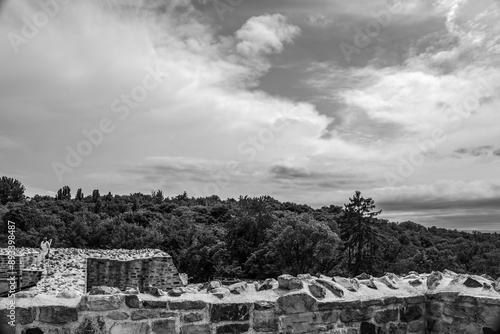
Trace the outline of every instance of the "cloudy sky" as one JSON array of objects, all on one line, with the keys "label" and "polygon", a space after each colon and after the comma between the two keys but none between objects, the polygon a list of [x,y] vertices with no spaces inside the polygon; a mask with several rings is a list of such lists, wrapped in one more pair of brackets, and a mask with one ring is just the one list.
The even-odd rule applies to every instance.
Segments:
[{"label": "cloudy sky", "polygon": [[346,203],[356,189],[366,197],[373,197],[385,218],[395,221],[411,220],[426,225],[461,229],[500,230],[500,2],[495,0],[350,0],[81,0],[61,1],[12,0],[2,2],[0,26],[0,175],[17,178],[26,186],[28,195],[52,195],[65,184],[89,194],[94,189],[121,194],[159,190],[172,197],[186,190],[189,195],[230,197],[269,195],[281,200],[319,206]]}]

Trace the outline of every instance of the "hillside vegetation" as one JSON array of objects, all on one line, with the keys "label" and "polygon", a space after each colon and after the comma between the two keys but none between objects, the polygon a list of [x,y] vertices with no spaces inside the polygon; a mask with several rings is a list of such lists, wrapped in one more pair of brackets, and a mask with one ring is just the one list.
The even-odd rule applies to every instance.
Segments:
[{"label": "hillside vegetation", "polygon": [[[388,272],[402,275],[411,271],[428,272],[447,269],[460,273],[486,274],[496,278],[500,275],[500,234],[469,233],[432,227],[428,228],[412,222],[395,223],[379,219],[373,198],[365,198],[357,191],[343,207],[334,205],[317,209],[304,205],[279,201],[267,196],[255,198],[244,197],[222,200],[216,196],[205,198],[191,198],[186,193],[166,199],[160,190],[151,194],[101,195],[97,189],[87,197],[79,189],[73,198],[69,187],[61,188],[56,197],[38,196],[28,199],[23,196],[24,187],[4,177],[0,183],[0,219],[4,222],[0,237],[0,246],[7,247],[7,220],[16,223],[16,247],[37,247],[44,236],[53,239],[53,247],[99,248],[104,249],[123,248],[127,249],[158,248],[171,254],[179,270],[186,273],[195,281],[204,281],[214,277],[237,277],[251,279],[275,277],[283,273],[297,274],[301,273],[354,276],[363,272],[378,275]],[[15,188],[15,196],[5,194]]]}]

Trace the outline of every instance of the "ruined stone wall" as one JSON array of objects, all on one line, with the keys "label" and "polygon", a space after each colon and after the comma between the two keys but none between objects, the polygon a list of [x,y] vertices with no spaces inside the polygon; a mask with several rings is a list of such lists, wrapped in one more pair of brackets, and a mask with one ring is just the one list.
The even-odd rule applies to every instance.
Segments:
[{"label": "ruined stone wall", "polygon": [[427,333],[433,334],[442,333],[472,333],[491,334],[500,333],[500,298],[477,297],[461,295],[456,292],[443,292],[436,294],[427,294]]},{"label": "ruined stone wall", "polygon": [[[133,334],[210,334],[257,333],[268,334],[272,333],[357,334],[383,333],[406,334],[441,333],[447,334],[466,333],[494,333],[492,329],[500,313],[500,299],[466,296],[447,292],[411,297],[390,297],[370,300],[322,302],[303,292],[285,294],[274,301],[248,300],[234,303],[212,300],[182,300],[164,297],[156,299],[147,298],[143,299],[144,295],[86,295],[72,306],[20,306],[16,308],[16,333],[21,334],[46,333],[55,334]],[[0,317],[4,317],[7,310],[0,310]]]},{"label": "ruined stone wall", "polygon": [[116,287],[123,291],[128,287],[138,288],[143,291],[150,285],[165,290],[174,288],[182,285],[178,272],[170,256],[166,257],[158,257],[128,260],[119,260],[100,258],[87,258],[86,263],[86,291],[90,291],[93,286],[103,286]]},{"label": "ruined stone wall", "polygon": [[8,281],[11,276],[16,276],[15,280],[18,287],[26,286],[30,283],[35,283],[39,281],[41,277],[41,272],[34,273],[32,272],[26,272],[26,268],[28,268],[37,261],[38,253],[30,253],[26,254],[15,254],[10,257],[8,254],[0,254],[0,293],[9,290],[9,283]]}]

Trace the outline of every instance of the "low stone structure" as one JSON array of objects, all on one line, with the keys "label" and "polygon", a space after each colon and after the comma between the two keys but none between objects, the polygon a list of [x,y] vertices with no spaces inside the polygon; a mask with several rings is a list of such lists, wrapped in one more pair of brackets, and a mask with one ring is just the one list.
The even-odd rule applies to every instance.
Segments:
[{"label": "low stone structure", "polygon": [[[485,277],[434,272],[429,274],[400,277],[390,274],[377,278],[366,276],[362,279],[303,275],[296,277],[285,275],[280,276],[277,281],[272,279],[262,283],[239,283],[225,288],[216,282],[206,285],[191,285],[178,297],[169,296],[155,297],[145,294],[134,294],[86,295],[80,298],[47,298],[41,295],[31,298],[16,298],[16,333],[23,334],[45,333],[56,334],[207,334],[259,333],[323,334],[405,334],[443,333],[448,334],[464,333],[491,334],[500,330],[500,281]],[[6,318],[7,301],[1,300],[0,305],[0,318]]]},{"label": "low stone structure", "polygon": [[9,290],[9,280],[11,277],[15,277],[16,285],[18,287],[25,287],[37,283],[41,278],[42,274],[42,270],[31,270],[29,269],[33,264],[37,262],[38,257],[38,253],[33,251],[26,252],[20,251],[16,251],[9,253],[8,249],[2,249],[0,256],[0,293],[4,292]]},{"label": "low stone structure", "polygon": [[163,256],[126,260],[121,260],[101,258],[86,258],[86,291],[88,292],[93,287],[102,286],[115,287],[123,291],[128,287],[138,288],[143,292],[150,286],[164,290],[171,289],[182,286],[181,279],[170,255],[166,254]]}]

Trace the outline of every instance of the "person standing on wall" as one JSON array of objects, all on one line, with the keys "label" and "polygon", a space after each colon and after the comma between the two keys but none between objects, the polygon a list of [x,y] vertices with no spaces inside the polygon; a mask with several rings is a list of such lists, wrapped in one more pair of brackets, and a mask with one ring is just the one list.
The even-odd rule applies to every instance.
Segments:
[{"label": "person standing on wall", "polygon": [[52,243],[52,239],[49,240],[51,241],[47,241],[47,237],[44,237],[40,245],[39,264],[39,265],[44,263],[45,259],[48,257],[50,250],[51,245]]}]

